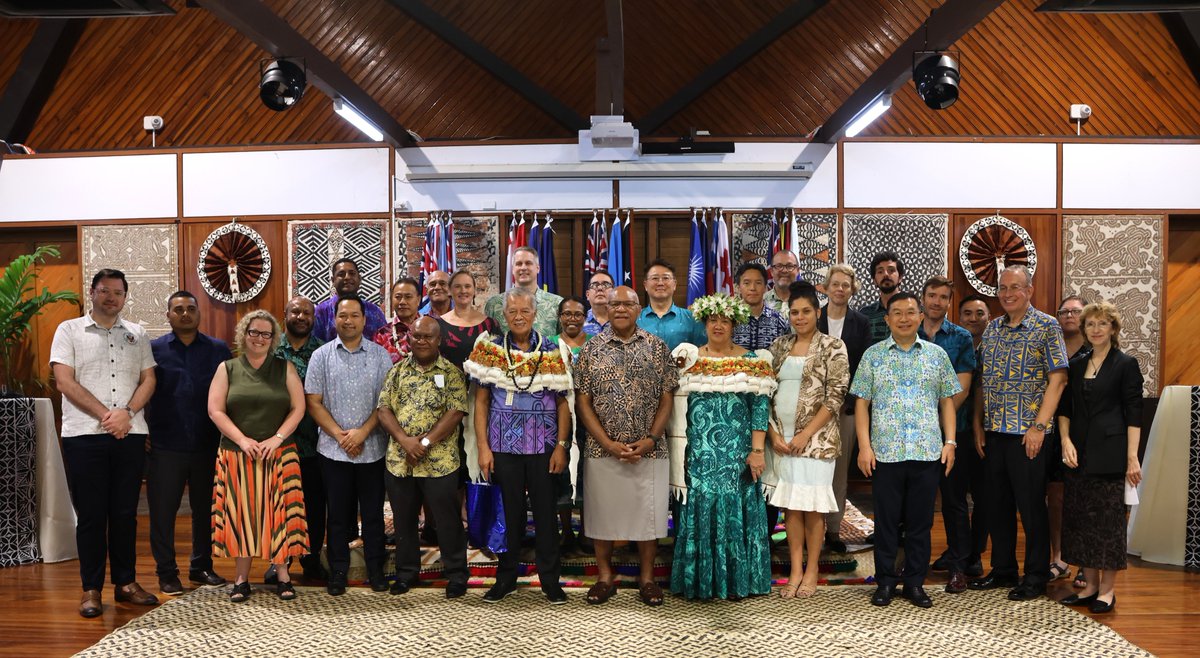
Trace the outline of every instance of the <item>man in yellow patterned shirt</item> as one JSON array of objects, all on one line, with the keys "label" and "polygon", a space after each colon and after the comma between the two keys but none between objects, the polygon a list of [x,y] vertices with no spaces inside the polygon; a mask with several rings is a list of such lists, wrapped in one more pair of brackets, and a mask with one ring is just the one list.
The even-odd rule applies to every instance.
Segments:
[{"label": "man in yellow patterned shirt", "polygon": [[397,577],[389,591],[393,596],[407,592],[419,577],[420,553],[417,519],[423,498],[436,523],[445,577],[448,581],[446,598],[460,598],[466,593],[468,576],[465,534],[461,520],[458,493],[460,458],[461,422],[467,410],[467,389],[464,374],[439,354],[441,335],[439,322],[423,315],[412,324],[410,335],[411,353],[395,365],[389,372],[378,401],[379,419],[390,438],[387,449],[385,483],[393,513],[397,547],[395,557]]}]

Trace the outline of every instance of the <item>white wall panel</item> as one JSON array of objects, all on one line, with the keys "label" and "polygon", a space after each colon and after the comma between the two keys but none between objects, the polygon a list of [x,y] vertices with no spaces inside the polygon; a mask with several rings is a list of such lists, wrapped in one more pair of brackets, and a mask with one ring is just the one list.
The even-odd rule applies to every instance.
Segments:
[{"label": "white wall panel", "polygon": [[440,210],[455,210],[474,211],[478,210],[545,209],[557,210],[605,208],[612,206],[612,182],[607,180],[448,181],[444,182],[427,181],[412,183],[397,179],[395,197],[398,204],[403,203],[402,210],[421,212]]},{"label": "white wall panel", "polygon": [[1063,148],[1063,207],[1069,209],[1200,209],[1200,144],[1065,144]]},{"label": "white wall panel", "polygon": [[42,221],[171,218],[177,216],[177,159],[174,154],[47,158],[6,158],[0,167],[0,221]]},{"label": "white wall panel", "polygon": [[849,142],[844,145],[844,204],[851,208],[1056,208],[1057,148],[1054,143]]},{"label": "white wall panel", "polygon": [[183,155],[184,193],[184,216],[299,215],[337,213],[380,213],[389,211],[389,159],[391,150],[387,148],[352,148],[214,153],[191,153]]}]

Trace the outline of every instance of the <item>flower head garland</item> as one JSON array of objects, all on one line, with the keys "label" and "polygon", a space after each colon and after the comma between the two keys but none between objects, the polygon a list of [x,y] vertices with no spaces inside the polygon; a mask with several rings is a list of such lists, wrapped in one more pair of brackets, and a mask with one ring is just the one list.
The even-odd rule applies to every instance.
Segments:
[{"label": "flower head garland", "polygon": [[735,324],[741,324],[746,322],[750,319],[751,313],[749,306],[744,300],[724,293],[718,293],[698,298],[691,306],[689,310],[698,321],[703,322],[709,317],[716,316],[728,318]]}]

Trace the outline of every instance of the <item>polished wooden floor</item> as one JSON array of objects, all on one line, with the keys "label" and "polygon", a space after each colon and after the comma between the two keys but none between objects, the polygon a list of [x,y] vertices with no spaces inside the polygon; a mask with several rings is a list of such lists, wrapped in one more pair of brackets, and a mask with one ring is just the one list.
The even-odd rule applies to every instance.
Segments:
[{"label": "polished wooden floor", "polygon": [[[83,619],[76,613],[80,592],[77,560],[58,564],[37,564],[0,570],[0,656],[66,656],[86,648],[111,631],[145,612],[149,609],[113,601],[111,585],[103,593],[105,614],[95,619]],[[1196,630],[1200,625],[1200,575],[1185,573],[1182,569],[1133,561],[1129,569],[1119,575],[1117,585],[1118,603],[1115,612],[1095,617],[1137,645],[1159,656],[1194,656]],[[138,581],[152,593],[159,594],[149,547],[147,518],[142,515],[139,524]],[[189,523],[182,515],[177,522],[177,554],[186,566]],[[1048,595],[1058,600],[1072,591],[1067,580],[1053,582]],[[945,547],[945,536],[939,519],[934,528],[933,545],[935,556]],[[229,578],[233,573],[232,560],[217,560],[216,570]],[[928,585],[932,587],[944,582],[944,576],[932,574]],[[256,561],[252,573],[258,579],[266,565]],[[1080,647],[1079,656],[1087,653],[1086,647]],[[148,647],[146,655],[153,655],[153,649]]]}]

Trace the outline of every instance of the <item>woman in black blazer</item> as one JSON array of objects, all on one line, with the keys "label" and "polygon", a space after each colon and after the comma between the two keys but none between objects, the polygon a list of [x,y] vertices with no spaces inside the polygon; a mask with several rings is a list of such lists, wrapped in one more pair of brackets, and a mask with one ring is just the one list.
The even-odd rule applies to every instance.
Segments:
[{"label": "woman in black blazer", "polygon": [[1110,612],[1115,606],[1115,572],[1126,568],[1126,527],[1125,482],[1134,487],[1142,480],[1138,454],[1140,434],[1143,376],[1135,359],[1119,350],[1120,314],[1113,305],[1103,302],[1087,305],[1081,317],[1082,328],[1093,351],[1070,361],[1069,380],[1058,411],[1063,462],[1065,466],[1062,541],[1063,561],[1084,566],[1087,587],[1061,601],[1066,605],[1087,606],[1094,613]]},{"label": "woman in black blazer", "polygon": [[[848,356],[851,382],[865,351],[871,344],[869,322],[866,316],[848,306],[849,299],[860,289],[854,268],[846,264],[835,264],[830,267],[821,291],[828,297],[828,303],[821,310],[818,320],[818,329],[821,333],[841,339],[845,344]],[[825,546],[833,552],[846,552],[846,546],[839,536],[840,523],[844,514],[848,472],[851,456],[857,443],[854,425],[854,398],[848,395],[838,419],[842,442],[842,449],[835,465],[833,486],[838,511],[826,514],[826,533]]]}]

